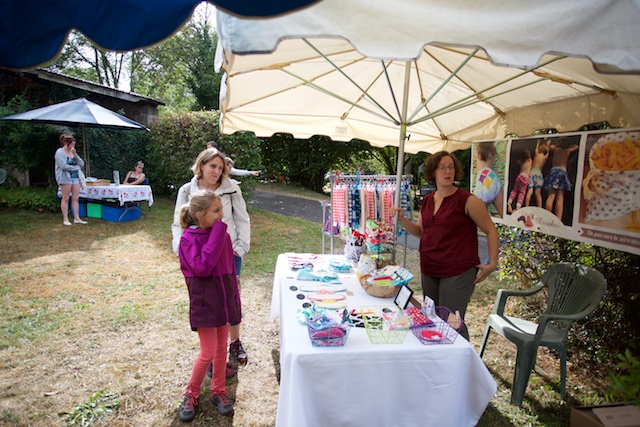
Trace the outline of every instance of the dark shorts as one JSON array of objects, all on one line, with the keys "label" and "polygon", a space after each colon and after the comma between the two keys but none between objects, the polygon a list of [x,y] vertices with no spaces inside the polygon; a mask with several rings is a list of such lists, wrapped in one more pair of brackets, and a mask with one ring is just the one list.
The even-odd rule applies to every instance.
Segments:
[{"label": "dark shorts", "polygon": [[242,267],[242,257],[234,255],[234,259],[236,271],[236,276],[240,276],[241,271]]}]

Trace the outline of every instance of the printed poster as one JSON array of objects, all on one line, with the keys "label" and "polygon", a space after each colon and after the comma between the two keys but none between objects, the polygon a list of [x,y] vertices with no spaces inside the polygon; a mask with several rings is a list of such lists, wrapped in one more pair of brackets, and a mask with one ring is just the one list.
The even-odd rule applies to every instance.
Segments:
[{"label": "printed poster", "polygon": [[485,203],[494,222],[518,227],[633,253],[640,254],[640,129],[593,131],[476,142],[473,146],[471,190]]}]

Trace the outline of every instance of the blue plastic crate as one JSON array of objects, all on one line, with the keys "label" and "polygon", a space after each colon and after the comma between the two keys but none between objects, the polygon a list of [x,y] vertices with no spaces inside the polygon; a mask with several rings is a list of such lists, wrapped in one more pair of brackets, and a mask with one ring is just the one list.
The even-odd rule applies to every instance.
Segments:
[{"label": "blue plastic crate", "polygon": [[122,222],[140,219],[141,215],[141,204],[126,204],[120,207],[116,207],[105,205],[102,206],[102,219],[113,222]]},{"label": "blue plastic crate", "polygon": [[[87,203],[85,202],[80,201],[79,204],[79,218],[83,218],[87,217]],[[72,219],[73,211],[72,213],[71,201],[69,201],[69,208],[68,212]]]}]

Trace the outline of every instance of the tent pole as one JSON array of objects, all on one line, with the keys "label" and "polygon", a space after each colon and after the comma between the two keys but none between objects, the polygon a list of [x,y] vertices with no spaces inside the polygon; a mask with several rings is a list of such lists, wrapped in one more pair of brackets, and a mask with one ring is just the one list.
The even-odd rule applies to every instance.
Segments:
[{"label": "tent pole", "polygon": [[[396,188],[394,206],[397,207],[401,207],[401,197],[400,184],[401,186],[404,170],[404,148],[406,137],[406,130],[407,116],[411,65],[411,61],[407,61],[405,64],[405,72],[401,118],[397,163]],[[396,233],[396,238],[397,240],[398,222],[398,215],[396,214],[394,222],[394,229]],[[395,264],[395,250],[392,256],[392,260]]]},{"label": "tent pole", "polygon": [[87,148],[85,132],[85,126],[81,125],[82,132],[83,146],[83,154],[86,165],[86,177],[91,176],[90,174],[89,159],[87,156]]}]

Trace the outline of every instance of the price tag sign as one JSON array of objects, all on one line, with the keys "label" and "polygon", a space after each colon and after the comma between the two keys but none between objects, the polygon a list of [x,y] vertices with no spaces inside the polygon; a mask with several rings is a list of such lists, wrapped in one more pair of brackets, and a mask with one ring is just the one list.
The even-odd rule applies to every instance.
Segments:
[{"label": "price tag sign", "polygon": [[406,309],[412,297],[414,292],[406,285],[402,285],[398,291],[394,300],[395,304],[402,309]]}]

